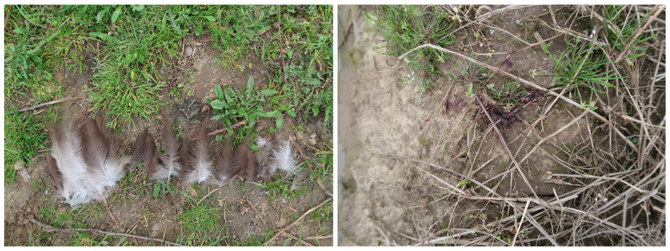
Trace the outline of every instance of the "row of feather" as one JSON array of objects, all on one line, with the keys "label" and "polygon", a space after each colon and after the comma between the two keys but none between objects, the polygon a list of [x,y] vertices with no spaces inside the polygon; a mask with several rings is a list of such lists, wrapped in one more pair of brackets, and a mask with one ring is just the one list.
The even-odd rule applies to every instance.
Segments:
[{"label": "row of feather", "polygon": [[256,138],[260,151],[268,154],[256,154],[248,147],[248,138],[234,150],[230,138],[225,142],[222,150],[211,154],[207,134],[208,119],[205,119],[197,130],[193,143],[185,137],[179,142],[176,137],[169,115],[164,111],[165,124],[162,137],[162,152],[157,151],[156,143],[153,136],[145,129],[131,146],[132,157],[119,154],[120,142],[116,141],[105,127],[100,119],[84,118],[81,131],[76,123],[83,119],[67,119],[57,128],[49,128],[49,134],[53,145],[51,152],[47,156],[47,171],[52,178],[60,195],[72,206],[102,199],[115,187],[117,182],[124,176],[124,167],[136,161],[142,164],[149,179],[165,179],[169,180],[173,177],[182,177],[186,183],[200,183],[209,181],[220,186],[228,185],[237,177],[252,181],[267,178],[279,169],[293,174],[297,162],[293,159],[289,140],[279,143],[274,147],[263,138]]}]

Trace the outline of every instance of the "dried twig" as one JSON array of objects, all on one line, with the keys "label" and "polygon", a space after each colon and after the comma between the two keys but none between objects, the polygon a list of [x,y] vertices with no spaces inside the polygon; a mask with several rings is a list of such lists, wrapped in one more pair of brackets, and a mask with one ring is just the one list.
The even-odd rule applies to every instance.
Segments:
[{"label": "dried twig", "polygon": [[44,227],[45,231],[54,232],[70,232],[83,231],[96,233],[117,236],[121,236],[134,238],[146,240],[151,241],[156,241],[167,244],[177,246],[181,246],[180,244],[167,241],[140,236],[136,235],[129,234],[115,233],[104,231],[96,229],[63,229],[55,228],[49,225],[47,225],[35,219],[31,215],[30,221],[38,225]]},{"label": "dried twig", "polygon": [[69,97],[67,98],[62,98],[57,100],[51,101],[44,103],[31,107],[21,109],[17,111],[9,111],[8,114],[19,113],[27,111],[35,110],[39,108],[54,104],[55,104],[66,101],[77,99],[78,98]]},{"label": "dried twig", "polygon": [[297,219],[294,222],[287,226],[283,228],[276,234],[263,244],[263,246],[266,246],[271,242],[280,234],[281,234],[288,229],[294,225],[308,214],[324,205],[328,202],[332,200],[332,197],[331,197],[320,204],[312,208],[306,212]]},{"label": "dried twig", "polygon": [[264,225],[268,225],[267,224],[264,220],[263,218],[257,210],[255,206],[247,199],[248,204],[249,204],[258,216],[260,219],[264,224]]},{"label": "dried twig", "polygon": [[[228,130],[224,127],[224,128],[211,132],[206,135],[211,136],[212,136]],[[235,124],[231,125],[231,129],[234,128],[238,127],[247,123],[246,122],[245,120],[242,121]],[[227,133],[231,133],[233,132],[229,132]]]}]

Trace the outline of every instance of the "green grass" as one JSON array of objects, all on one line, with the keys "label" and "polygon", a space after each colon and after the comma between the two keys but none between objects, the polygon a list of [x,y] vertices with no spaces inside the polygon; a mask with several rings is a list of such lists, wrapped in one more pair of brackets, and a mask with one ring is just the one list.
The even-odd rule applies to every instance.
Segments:
[{"label": "green grass", "polygon": [[[397,57],[420,45],[430,43],[439,46],[444,47],[455,42],[454,35],[445,37],[451,31],[452,23],[444,12],[431,10],[423,11],[413,6],[407,5],[400,6],[394,5],[386,5],[378,7],[376,13],[372,13],[364,12],[370,26],[378,31],[386,45],[379,47],[385,49],[384,54]],[[420,75],[423,89],[429,89],[433,87],[428,78],[439,73],[435,68],[434,64],[438,62],[443,62],[450,57],[441,51],[430,49],[417,51],[405,57],[405,61],[409,63],[409,67]]]},{"label": "green grass", "polygon": [[5,168],[4,175],[5,181],[11,185],[17,174],[13,167],[15,163],[19,161],[23,162],[25,166],[30,163],[34,163],[35,157],[43,152],[47,149],[46,142],[48,137],[45,128],[46,124],[45,120],[46,116],[36,116],[37,112],[26,112],[22,113],[5,114],[5,131],[4,164]]},{"label": "green grass", "polygon": [[[307,194],[309,191],[304,187],[300,187],[294,190],[291,190],[292,182],[282,179],[282,174],[278,172],[273,175],[273,181],[269,182],[265,184],[261,184],[254,182],[249,182],[263,188],[263,192],[267,195],[270,201],[274,201],[279,198],[285,198],[291,200],[298,199],[300,195]],[[299,167],[296,169],[300,170],[301,168]]]},{"label": "green grass", "polygon": [[[212,66],[238,72],[256,64],[262,64],[270,74],[268,82],[254,84],[250,78],[251,88],[232,88],[223,85],[215,87],[216,99],[209,101],[216,115],[226,127],[245,119],[248,124],[233,130],[236,145],[246,136],[255,137],[254,123],[263,117],[270,117],[276,126],[265,129],[271,134],[283,127],[287,115],[312,124],[322,120],[324,131],[333,131],[333,81],[332,6],[262,6],[192,6],[175,5],[161,6],[122,5],[12,6],[6,5],[5,54],[5,98],[6,102],[5,119],[5,180],[10,186],[17,176],[12,167],[18,161],[30,164],[48,150],[47,123],[59,114],[57,109],[41,109],[37,112],[7,114],[13,110],[28,107],[70,96],[73,89],[84,94],[84,105],[90,113],[106,116],[107,126],[117,132],[145,120],[151,120],[161,110],[183,96],[193,96],[193,90],[185,90],[183,84],[169,83],[162,74],[181,61],[183,37],[208,34],[212,48],[220,52]],[[225,220],[223,208],[208,207],[206,197],[198,201],[187,197],[188,205],[178,217],[185,225],[184,235],[180,236],[180,243],[191,245],[217,244],[226,237],[220,232],[207,232],[213,217]],[[96,203],[66,211],[64,206],[45,205],[40,210],[41,218],[54,227],[68,228],[85,227],[105,217],[107,213],[102,203]],[[129,194],[156,199],[179,191],[173,184],[162,182],[144,182],[143,172],[130,172],[121,181],[109,203],[129,203]],[[332,150],[323,150],[313,157],[321,166],[312,163],[314,180],[332,180]],[[54,234],[68,239],[67,245],[109,245],[110,238],[83,233]],[[58,82],[55,77],[66,73],[91,73],[90,86],[65,86],[67,79]],[[289,182],[278,181],[270,185],[275,197],[294,198],[309,191],[303,189],[291,192]],[[53,191],[50,181],[34,183],[35,189]],[[31,239],[38,245],[52,235],[41,233]],[[250,239],[239,243],[256,244],[264,239]],[[246,191],[246,183],[240,183],[241,188]]]},{"label": "green grass", "polygon": [[[578,96],[583,109],[588,108],[594,110],[598,108],[591,105],[594,93],[606,93],[608,87],[617,87],[609,83],[609,81],[617,79],[614,69],[606,70],[605,67],[613,63],[604,56],[596,53],[599,47],[587,42],[579,42],[574,40],[570,40],[565,51],[559,56],[551,54],[548,50],[552,43],[547,44],[544,48],[544,52],[549,54],[555,63],[552,75],[555,75],[556,85],[562,86],[569,89],[569,97]],[[591,94],[587,103],[580,90],[580,87],[587,87]]]},{"label": "green grass", "polygon": [[607,39],[619,53],[623,52],[627,44],[632,41],[630,48],[628,48],[641,53],[627,55],[627,63],[631,65],[634,63],[630,60],[644,55],[645,48],[635,46],[654,37],[659,34],[657,33],[648,36],[643,33],[637,37],[633,37],[640,26],[647,22],[649,12],[640,19],[636,18],[637,11],[632,8],[627,8],[623,5],[607,5],[605,6],[601,6],[603,16],[609,22],[605,30]]},{"label": "green grass", "polygon": [[489,83],[486,87],[490,92],[490,96],[494,99],[507,110],[511,109],[514,105],[518,103],[520,99],[520,95],[523,90],[521,86],[518,81],[509,81],[503,80],[502,84]]},{"label": "green grass", "polygon": [[[181,240],[180,241],[181,244],[194,246],[195,245],[215,245],[222,240],[229,237],[223,235],[224,227],[220,227],[225,221],[224,207],[213,207],[209,205],[210,200],[206,199],[217,190],[215,190],[200,198],[202,199],[197,200],[185,193],[180,191],[187,199],[188,204],[183,213],[177,216],[177,217],[186,230],[190,231],[190,234]],[[221,214],[224,214],[222,219]]]}]

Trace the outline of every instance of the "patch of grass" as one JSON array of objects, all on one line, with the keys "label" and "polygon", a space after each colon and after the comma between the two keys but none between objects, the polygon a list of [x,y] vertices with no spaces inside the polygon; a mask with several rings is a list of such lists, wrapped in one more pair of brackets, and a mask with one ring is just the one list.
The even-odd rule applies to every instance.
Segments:
[{"label": "patch of grass", "polygon": [[93,76],[94,87],[91,90],[90,97],[88,101],[94,105],[90,110],[94,111],[94,115],[99,111],[104,110],[106,114],[111,115],[111,120],[107,120],[107,127],[113,128],[117,128],[128,123],[133,124],[133,117],[135,116],[147,119],[157,114],[162,104],[156,98],[164,85],[162,82],[155,85],[146,82],[140,83],[127,79],[124,80],[121,76],[115,73],[116,68],[111,65],[114,63],[105,63],[100,66],[101,70]]},{"label": "patch of grass", "polygon": [[612,44],[614,48],[620,52],[623,52],[627,44],[632,41],[630,49],[631,49],[642,53],[634,54],[629,54],[627,57],[627,63],[631,65],[634,63],[630,60],[644,55],[645,48],[635,46],[654,37],[659,34],[657,33],[647,36],[643,33],[637,37],[633,37],[642,24],[647,22],[650,13],[648,13],[640,19],[637,18],[637,12],[636,8],[628,7],[624,5],[606,5],[601,7],[603,16],[609,23],[606,27],[605,32],[608,41]]},{"label": "patch of grass", "polygon": [[272,230],[268,229],[264,231],[264,235],[260,236],[251,236],[245,240],[240,241],[234,240],[231,244],[231,246],[260,246],[271,238],[274,234]]},{"label": "patch of grass", "polygon": [[[281,179],[281,173],[275,173],[275,177],[274,181],[265,184],[261,184],[253,182],[249,182],[263,188],[264,192],[268,197],[270,201],[274,201],[280,197],[292,200],[299,197],[300,195],[305,194],[309,192],[305,187],[300,187],[294,190],[291,190],[292,182],[287,181]],[[300,169],[300,167],[297,168]]]},{"label": "patch of grass", "polygon": [[156,199],[161,198],[167,195],[167,194],[174,195],[177,191],[172,183],[169,183],[165,181],[160,180],[156,180],[154,183],[153,191],[152,196]]},{"label": "patch of grass", "polygon": [[[321,150],[317,151],[314,155],[314,165],[311,165],[312,171],[310,174],[310,181],[315,182],[319,181],[323,182],[326,180],[332,180],[333,170],[333,155],[332,146],[324,145]],[[310,163],[309,161],[305,163]]]},{"label": "patch of grass", "polygon": [[517,81],[504,81],[503,84],[496,86],[495,83],[491,83],[487,84],[487,88],[490,92],[490,96],[492,97],[501,105],[507,110],[511,109],[514,105],[518,103],[520,99],[520,95],[523,90],[517,79]]},{"label": "patch of grass", "polygon": [[323,206],[310,213],[309,216],[314,217],[310,220],[312,221],[316,221],[317,222],[320,229],[320,230],[325,231],[329,231],[332,225],[330,222],[333,222],[333,204],[334,203],[330,202],[328,203],[327,203]]},{"label": "patch of grass", "polygon": [[281,88],[285,93],[293,96],[292,106],[296,107],[296,112],[302,112],[304,120],[311,116],[324,115],[324,130],[332,129],[333,103],[333,28],[333,6],[327,5],[305,6],[287,5],[282,7],[281,15],[281,40],[283,44],[280,49],[284,50],[284,60],[276,59],[277,63],[282,62],[285,71],[282,77],[281,70],[275,72],[272,82],[285,85]]},{"label": "patch of grass", "polygon": [[[483,84],[491,75],[491,71],[487,68],[479,65],[475,63],[468,61],[461,61],[460,67],[454,64],[454,68],[458,69],[458,78],[450,73],[446,74],[453,80],[469,84],[468,96],[475,90],[479,93],[484,88]],[[476,55],[471,55],[472,58],[477,59]]]},{"label": "patch of grass", "polygon": [[[201,199],[197,200],[185,193],[180,191],[181,194],[187,199],[188,205],[182,214],[178,215],[177,217],[186,230],[190,231],[190,235],[184,238],[181,243],[185,245],[213,245],[228,237],[223,234],[225,228],[220,226],[225,222],[225,207],[213,207],[209,205],[210,200],[206,199],[217,190],[215,190],[202,197]],[[224,213],[223,220],[220,216]]]},{"label": "patch of grass", "polygon": [[[427,9],[422,9],[409,5],[386,5],[377,8],[376,16],[371,13],[364,12],[366,18],[370,23],[372,28],[377,30],[387,44],[381,47],[385,49],[384,54],[397,57],[420,45],[430,43],[439,46],[444,47],[455,42],[455,36],[444,37],[451,31],[452,24],[446,14],[441,11],[434,11]],[[438,62],[443,62],[450,57],[443,52],[430,49],[417,51],[405,57],[405,61],[409,63],[409,68],[418,73],[422,78],[422,86],[424,90],[431,88],[428,77],[439,73],[435,68],[434,64]]]},{"label": "patch of grass", "polygon": [[[592,110],[598,109],[590,104],[593,98],[593,93],[607,93],[607,87],[617,87],[609,83],[609,81],[617,79],[614,68],[606,71],[604,68],[612,63],[605,56],[594,53],[600,48],[591,43],[583,42],[581,43],[571,39],[561,57],[551,54],[548,50],[550,43],[543,48],[545,53],[550,55],[555,63],[554,69],[553,69],[557,85],[561,85],[570,90],[570,97],[576,93],[580,100],[583,110],[587,107]],[[592,91],[587,104],[579,89],[582,86],[587,88]]]},{"label": "patch of grass", "polygon": [[33,163],[36,156],[47,150],[46,143],[48,137],[45,128],[46,124],[45,121],[46,117],[42,116],[37,116],[38,112],[24,112],[24,113],[5,114],[5,131],[4,164],[5,168],[4,173],[5,182],[12,183],[16,177],[17,172],[13,167],[16,162],[20,161],[24,163],[24,166],[29,163]]}]

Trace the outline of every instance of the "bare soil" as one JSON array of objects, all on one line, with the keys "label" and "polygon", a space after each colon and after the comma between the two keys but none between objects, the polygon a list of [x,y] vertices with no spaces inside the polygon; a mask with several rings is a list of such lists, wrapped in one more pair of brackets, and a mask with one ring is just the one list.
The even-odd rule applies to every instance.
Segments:
[{"label": "bare soil", "polygon": [[[247,182],[236,181],[234,185],[222,187],[211,185],[200,185],[198,189],[182,183],[181,179],[174,179],[175,188],[198,200],[213,191],[206,201],[213,207],[222,207],[219,227],[224,230],[226,238],[215,244],[222,245],[261,243],[294,221],[291,215],[299,216],[328,199],[332,193],[332,180],[305,181],[303,185],[308,192],[291,199],[280,196],[273,200],[266,189]],[[173,67],[163,70],[163,76],[169,86],[161,93],[163,102],[173,101],[169,114],[184,135],[191,135],[201,120],[212,116],[208,100],[215,99],[214,88],[217,84],[234,88],[245,88],[249,76],[254,76],[256,88],[263,89],[268,82],[269,72],[253,53],[242,61],[246,67],[242,71],[225,69],[215,63],[214,57],[219,54],[206,43],[206,36],[184,38],[182,60],[173,62]],[[176,242],[190,234],[177,217],[190,205],[186,198],[178,192],[157,199],[139,192],[141,186],[147,186],[153,191],[152,182],[142,179],[143,171],[128,167],[127,171],[136,174],[129,186],[120,186],[107,197],[109,208],[120,224],[120,229],[115,226],[104,206],[84,219],[76,219],[77,223],[82,223],[93,229],[130,234]],[[40,245],[51,246],[72,245],[72,234],[61,232],[43,239],[36,238],[43,232],[42,228],[29,220],[34,219],[48,225],[56,219],[44,219],[39,212],[53,206],[60,215],[71,210],[70,206],[60,202],[54,192],[53,184],[45,169],[46,159],[41,155],[31,164],[26,167],[31,180],[26,182],[18,178],[11,186],[6,183],[4,191],[5,201],[5,245]],[[306,156],[311,156],[324,144],[332,146],[332,132],[323,130],[323,116],[303,118],[300,112],[296,118],[285,116],[285,125],[270,138],[266,129],[275,126],[274,119],[261,119],[255,127],[265,139],[278,141],[293,138],[294,157],[300,162],[305,160],[295,147],[297,143]],[[332,245],[333,222],[315,219],[311,213],[285,232],[308,239],[299,242],[284,235],[279,236],[268,245]],[[83,105],[86,96],[85,87],[90,85],[91,71],[80,72],[62,71],[54,76],[65,85],[69,94],[80,98],[78,102]],[[115,134],[125,147],[131,144],[145,127],[157,138],[163,125],[162,116],[149,120],[134,119],[135,125],[119,130]],[[112,238],[108,245],[160,245],[162,243],[133,238]],[[184,83],[177,98],[168,95],[170,88],[176,88],[179,83]],[[222,128],[221,122],[210,123],[210,132]],[[288,125],[303,126],[304,130],[296,132]],[[279,178],[291,181],[296,177],[282,174]],[[258,183],[264,184],[278,178],[277,174],[270,179]],[[100,202],[92,202],[83,207],[99,206]],[[105,235],[96,235],[95,240],[102,241]],[[221,144],[213,143],[213,148],[219,148]],[[329,216],[321,212],[320,218],[333,216]],[[190,89],[193,95],[187,95]],[[250,204],[256,208],[258,215]]]},{"label": "bare soil", "polygon": [[[437,66],[442,78],[434,78],[437,88],[433,91],[421,92],[420,86],[422,78],[403,63],[401,67],[391,68],[398,60],[394,57],[382,54],[383,39],[369,24],[362,12],[372,12],[372,7],[350,6],[339,5],[339,22],[340,40],[347,39],[339,49],[340,60],[338,110],[339,140],[344,148],[345,164],[340,163],[340,202],[338,207],[339,245],[411,245],[435,236],[433,234],[444,229],[478,229],[496,236],[502,229],[486,229],[484,225],[497,221],[506,213],[501,205],[480,200],[457,200],[447,192],[464,179],[410,159],[420,160],[447,168],[472,178],[494,189],[498,194],[510,198],[535,197],[518,172],[505,172],[514,168],[511,158],[488,123],[476,118],[480,107],[474,96],[467,96],[468,85],[450,80],[446,73],[457,75],[462,60],[449,60]],[[543,150],[535,149],[522,164],[523,173],[539,198],[550,199],[571,190],[571,186],[542,182],[544,172],[567,173],[554,159],[568,160],[569,150],[587,142],[590,136],[603,147],[623,147],[621,140],[605,146],[607,133],[593,128],[599,125],[592,116],[586,116],[565,129],[561,129],[585,111],[560,100],[551,106],[556,97],[547,96],[523,109],[519,116],[524,122],[514,124],[515,128],[502,128],[506,143],[520,137],[508,146],[517,161],[528,154],[540,138],[559,132],[541,145]],[[485,56],[490,52],[506,52],[526,47],[502,31],[475,25],[455,33],[457,42],[445,48],[466,55],[479,52],[478,60],[498,67],[506,55]],[[550,73],[555,63],[543,51],[541,46],[535,46],[511,56],[512,66],[503,70],[547,88],[552,85],[553,76],[531,76],[529,72]],[[544,39],[557,34],[535,23],[524,23],[527,17],[546,13],[541,18],[550,23],[545,6],[536,6],[494,15],[492,23],[526,41],[536,30]],[[541,118],[530,140],[519,133]],[[554,53],[567,47],[562,39],[555,39],[550,51]],[[558,24],[564,28],[566,18],[557,14]],[[445,109],[444,98],[451,104],[463,101],[458,105]],[[493,77],[492,82],[502,84],[503,77]],[[483,36],[474,37],[473,30],[480,30]],[[345,30],[351,21],[351,30],[345,35]],[[478,188],[480,196],[487,192]]]}]

